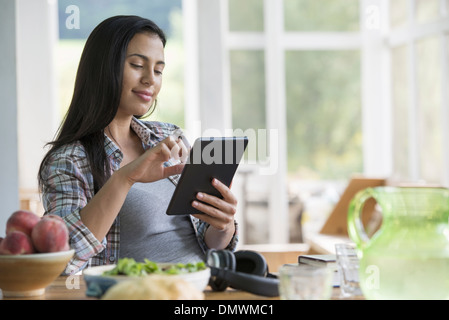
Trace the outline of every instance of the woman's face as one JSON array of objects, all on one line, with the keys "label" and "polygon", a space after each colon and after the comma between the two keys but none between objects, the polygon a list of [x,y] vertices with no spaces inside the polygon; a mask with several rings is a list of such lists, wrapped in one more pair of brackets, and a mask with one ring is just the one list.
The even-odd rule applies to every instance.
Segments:
[{"label": "woman's face", "polygon": [[163,43],[157,35],[146,32],[136,34],[131,40],[128,45],[125,61],[123,76],[122,92],[118,110],[118,114],[125,116],[134,115],[144,115],[149,109],[154,102],[161,88],[162,82],[162,73],[165,65],[164,58],[164,50]]}]

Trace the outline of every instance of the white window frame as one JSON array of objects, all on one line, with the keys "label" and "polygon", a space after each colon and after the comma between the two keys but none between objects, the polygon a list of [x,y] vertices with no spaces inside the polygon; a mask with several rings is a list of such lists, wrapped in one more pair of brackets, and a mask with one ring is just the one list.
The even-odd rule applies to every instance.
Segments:
[{"label": "white window frame", "polygon": [[[186,126],[192,125],[192,114],[196,114],[193,118],[200,119],[202,127],[232,128],[231,117],[232,110],[229,98],[212,104],[203,94],[211,83],[222,84],[215,86],[214,90],[218,96],[229,96],[230,91],[229,62],[229,50],[265,50],[265,59],[266,87],[271,89],[266,91],[266,117],[267,129],[276,129],[278,134],[278,144],[277,149],[279,153],[277,174],[270,176],[269,215],[269,243],[289,243],[288,224],[287,163],[286,130],[285,64],[284,59],[286,50],[348,50],[361,49],[361,40],[360,33],[322,32],[284,32],[284,16],[283,1],[275,0],[264,0],[264,15],[265,27],[263,32],[230,32],[228,26],[228,0],[215,1],[203,0],[184,0],[183,7],[185,18],[185,37],[186,51],[190,60],[201,61],[199,73],[192,72],[192,66],[188,67],[186,83],[189,87],[187,94],[191,96],[194,91],[197,96],[186,102]],[[217,117],[209,117],[202,114],[224,114],[222,123],[217,123]],[[210,71],[207,75],[201,73],[201,68]],[[199,52],[199,60],[195,60],[195,52]],[[191,36],[191,32],[200,37],[196,38]],[[200,17],[209,17],[207,20]],[[213,72],[221,69],[222,72]],[[225,61],[216,57],[222,57]]]},{"label": "white window frame", "polygon": [[408,107],[409,113],[408,122],[409,134],[409,152],[408,156],[409,160],[408,167],[409,167],[408,178],[413,181],[418,181],[423,179],[420,169],[421,166],[419,154],[419,137],[421,133],[417,130],[419,117],[418,96],[419,91],[417,77],[417,72],[416,68],[418,61],[416,54],[416,42],[426,37],[433,36],[439,36],[440,48],[441,53],[440,57],[442,86],[441,109],[442,113],[441,122],[443,133],[442,143],[441,147],[443,151],[443,170],[440,183],[444,186],[449,187],[449,152],[448,148],[449,134],[449,96],[447,91],[449,87],[449,75],[448,50],[449,24],[447,2],[444,0],[440,0],[441,15],[440,19],[424,24],[418,24],[415,19],[416,5],[416,0],[408,0],[408,21],[406,26],[396,29],[392,29],[388,34],[386,39],[389,50],[405,45],[407,47],[408,61],[408,79],[407,83],[409,87]]}]

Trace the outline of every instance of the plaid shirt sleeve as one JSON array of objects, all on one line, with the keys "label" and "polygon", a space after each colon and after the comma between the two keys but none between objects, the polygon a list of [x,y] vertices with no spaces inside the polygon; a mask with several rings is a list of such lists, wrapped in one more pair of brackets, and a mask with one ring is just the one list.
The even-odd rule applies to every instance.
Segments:
[{"label": "plaid shirt sleeve", "polygon": [[75,250],[75,254],[66,269],[65,273],[71,273],[71,271],[76,271],[84,267],[90,258],[102,251],[105,247],[105,243],[98,241],[95,237],[83,223],[80,217],[80,211],[88,202],[93,197],[92,182],[92,176],[89,172],[89,165],[84,153],[80,147],[76,148],[67,153],[67,149],[58,151],[49,159],[43,172],[45,179],[45,183],[43,193],[43,202],[45,210],[45,214],[54,214],[60,216],[64,219],[69,230],[70,247]]},{"label": "plaid shirt sleeve", "polygon": [[[207,228],[208,230],[209,224],[196,218],[192,216],[191,217],[196,229],[198,241],[203,252],[207,252],[208,248],[206,244],[204,239]],[[236,221],[234,221],[235,229],[234,235],[233,236],[230,242],[226,248],[225,247],[226,250],[235,251],[238,243],[238,225]]]}]

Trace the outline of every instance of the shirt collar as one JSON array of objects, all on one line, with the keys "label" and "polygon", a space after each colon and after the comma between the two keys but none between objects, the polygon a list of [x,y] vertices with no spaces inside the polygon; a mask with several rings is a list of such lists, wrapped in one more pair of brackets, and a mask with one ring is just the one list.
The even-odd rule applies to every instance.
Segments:
[{"label": "shirt collar", "polygon": [[157,145],[160,141],[160,135],[158,135],[152,130],[144,124],[139,120],[134,117],[133,116],[131,123],[131,127],[137,135],[141,140],[144,146],[145,150],[149,148],[151,148]]},{"label": "shirt collar", "polygon": [[116,144],[105,134],[104,133],[105,139],[105,144],[104,142],[106,156],[109,158],[111,158],[115,159],[119,161],[120,164],[123,159],[123,154]]},{"label": "shirt collar", "polygon": [[[159,136],[155,134],[155,132],[146,126],[140,121],[133,116],[131,123],[131,127],[140,139],[142,142],[144,149],[152,148],[158,144],[160,140]],[[121,162],[123,158],[123,154],[117,145],[105,134],[105,151],[107,157],[112,157],[120,162]]]}]

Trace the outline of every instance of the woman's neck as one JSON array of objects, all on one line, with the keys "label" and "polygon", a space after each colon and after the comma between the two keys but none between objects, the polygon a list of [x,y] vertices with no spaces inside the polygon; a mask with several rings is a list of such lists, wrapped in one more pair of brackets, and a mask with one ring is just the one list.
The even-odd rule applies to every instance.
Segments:
[{"label": "woman's neck", "polygon": [[116,117],[106,128],[105,131],[106,135],[112,140],[120,147],[120,145],[127,145],[132,138],[133,140],[134,133],[132,129],[131,130],[131,125],[132,117],[126,118],[120,118]]},{"label": "woman's neck", "polygon": [[109,125],[105,130],[106,135],[119,147],[123,154],[123,159],[121,165],[122,166],[134,160],[144,152],[141,140],[140,139],[131,127],[132,116],[127,119],[115,118]]}]

